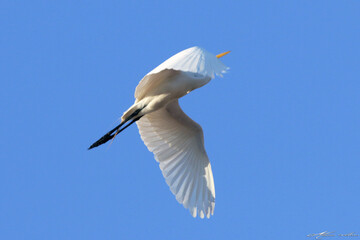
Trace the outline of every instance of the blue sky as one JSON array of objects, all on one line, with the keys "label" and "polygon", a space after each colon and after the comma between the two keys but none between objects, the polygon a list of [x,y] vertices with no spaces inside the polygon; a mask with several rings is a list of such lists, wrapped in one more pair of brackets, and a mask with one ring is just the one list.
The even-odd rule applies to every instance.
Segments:
[{"label": "blue sky", "polygon": [[[0,5],[0,107],[1,111],[0,126],[0,239],[261,239],[308,239],[307,234],[331,231],[338,233],[360,232],[360,146],[360,95],[360,24],[360,1],[355,1],[74,1],[2,1]],[[143,76],[170,56],[186,48],[198,45],[214,53],[233,51],[221,60],[231,68],[229,73],[184,97],[180,103],[185,112],[203,126],[206,147],[213,169],[217,196],[214,216],[210,220],[193,219],[171,194],[153,157],[140,139],[137,128],[133,126],[118,137],[112,145],[86,151],[88,146],[113,127],[120,116],[133,102],[134,89]]]}]

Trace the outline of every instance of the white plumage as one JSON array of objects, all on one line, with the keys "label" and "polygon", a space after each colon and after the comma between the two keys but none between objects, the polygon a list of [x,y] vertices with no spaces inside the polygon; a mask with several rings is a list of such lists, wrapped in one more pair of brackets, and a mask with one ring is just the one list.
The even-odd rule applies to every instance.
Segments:
[{"label": "white plumage", "polygon": [[218,59],[216,56],[202,48],[198,47],[192,47],[187,49],[180,52],[168,59],[150,72],[146,75],[154,74],[159,72],[165,69],[169,69],[178,70],[185,72],[189,72],[204,76],[208,76],[212,78],[216,75],[222,76],[222,73],[225,73],[228,68],[220,61]]},{"label": "white plumage", "polygon": [[198,214],[202,219],[205,215],[209,218],[214,211],[215,201],[215,190],[213,177],[210,163],[204,147],[203,133],[201,126],[189,118],[181,109],[176,99],[165,107],[149,114],[140,119],[137,123],[141,137],[149,151],[153,152],[156,160],[158,161],[164,177],[172,192],[176,196],[176,200],[190,210],[193,217]]},{"label": "white plumage", "polygon": [[[121,124],[93,144],[90,148],[98,146],[112,138],[118,133],[136,121],[142,139],[149,150],[154,153],[155,159],[159,162],[160,168],[167,183],[178,202],[188,208],[193,217],[199,216],[208,218],[213,214],[215,205],[215,190],[213,176],[210,163],[204,147],[204,141],[202,128],[182,111],[178,103],[179,98],[206,84],[217,75],[221,76],[228,68],[218,59],[229,52],[224,53],[216,56],[199,47],[192,47],[173,56],[148,73],[139,83],[135,91],[135,103],[123,114]],[[129,120],[133,121],[122,129],[119,128]],[[115,134],[111,135],[116,130]]]}]

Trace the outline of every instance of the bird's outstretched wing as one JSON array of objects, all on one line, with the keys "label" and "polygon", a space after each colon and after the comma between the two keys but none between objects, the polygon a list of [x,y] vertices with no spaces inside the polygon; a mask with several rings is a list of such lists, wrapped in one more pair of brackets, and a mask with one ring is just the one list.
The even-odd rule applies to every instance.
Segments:
[{"label": "bird's outstretched wing", "polygon": [[146,94],[150,90],[156,89],[157,86],[160,86],[163,81],[166,81],[170,78],[181,72],[184,72],[192,74],[191,77],[202,76],[202,78],[209,78],[209,81],[215,77],[215,75],[222,76],[229,68],[222,63],[216,56],[202,48],[198,47],[191,47],[180,52],[165,61],[157,67],[148,73],[140,82],[135,91],[135,99],[142,99]]},{"label": "bird's outstretched wing", "polygon": [[201,126],[188,117],[181,109],[177,100],[173,100],[164,108],[146,115],[141,118],[137,123],[141,137],[148,149],[154,153],[155,158],[159,163],[164,177],[172,192],[176,197],[177,201],[189,209],[194,218],[197,214],[202,218],[205,216],[209,217],[213,214],[215,205],[215,190],[211,166],[204,147],[203,132]]}]

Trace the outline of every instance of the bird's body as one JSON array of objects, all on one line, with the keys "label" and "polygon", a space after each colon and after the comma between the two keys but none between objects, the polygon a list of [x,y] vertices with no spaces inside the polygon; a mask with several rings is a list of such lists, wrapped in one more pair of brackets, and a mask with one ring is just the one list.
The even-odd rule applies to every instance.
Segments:
[{"label": "bird's body", "polygon": [[170,69],[165,69],[158,73],[148,75],[142,79],[135,91],[135,97],[136,97],[134,105],[129,108],[123,115],[121,119],[123,121],[135,111],[138,109],[142,109],[141,114],[145,115],[166,106],[170,102],[177,99],[182,97],[187,94],[193,90],[202,86],[209,82],[211,78],[202,76],[197,76],[193,73]]},{"label": "bird's body", "polygon": [[[133,123],[137,123],[141,137],[147,147],[154,155],[159,164],[166,181],[178,201],[188,208],[194,218],[198,213],[201,218],[213,214],[215,203],[215,190],[211,166],[204,147],[203,133],[201,126],[189,118],[181,109],[177,100],[192,91],[206,84],[214,77],[226,71],[227,67],[217,59],[225,54],[216,56],[199,47],[192,47],[181,52],[170,58],[146,75],[137,86],[135,92],[135,103],[121,116],[121,124],[105,135],[89,148],[96,147],[115,137],[120,132]],[[121,129],[124,124],[129,121],[131,122]]]}]

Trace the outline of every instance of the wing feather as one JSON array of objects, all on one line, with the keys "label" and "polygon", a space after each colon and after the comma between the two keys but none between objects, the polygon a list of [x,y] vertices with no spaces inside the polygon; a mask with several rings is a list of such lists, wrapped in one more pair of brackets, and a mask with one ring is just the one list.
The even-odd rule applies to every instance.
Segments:
[{"label": "wing feather", "polygon": [[148,149],[154,153],[155,159],[159,162],[159,166],[168,185],[179,203],[183,204],[186,209],[187,207],[194,218],[197,214],[203,219],[205,215],[208,219],[213,213],[215,204],[215,188],[210,164],[203,143],[203,134],[201,126],[189,118],[181,109],[176,99],[164,108],[146,115],[141,118],[137,123],[141,137]]},{"label": "wing feather", "polygon": [[202,48],[196,46],[184,50],[174,55],[165,61],[146,75],[145,75],[136,88],[135,93],[135,98],[140,101],[144,96],[149,95],[149,92],[156,89],[165,81],[173,77],[182,72],[190,73],[194,76],[202,76],[198,79],[206,78],[209,81],[215,77],[215,75],[222,76],[229,68],[222,63],[215,55],[209,52]]}]

